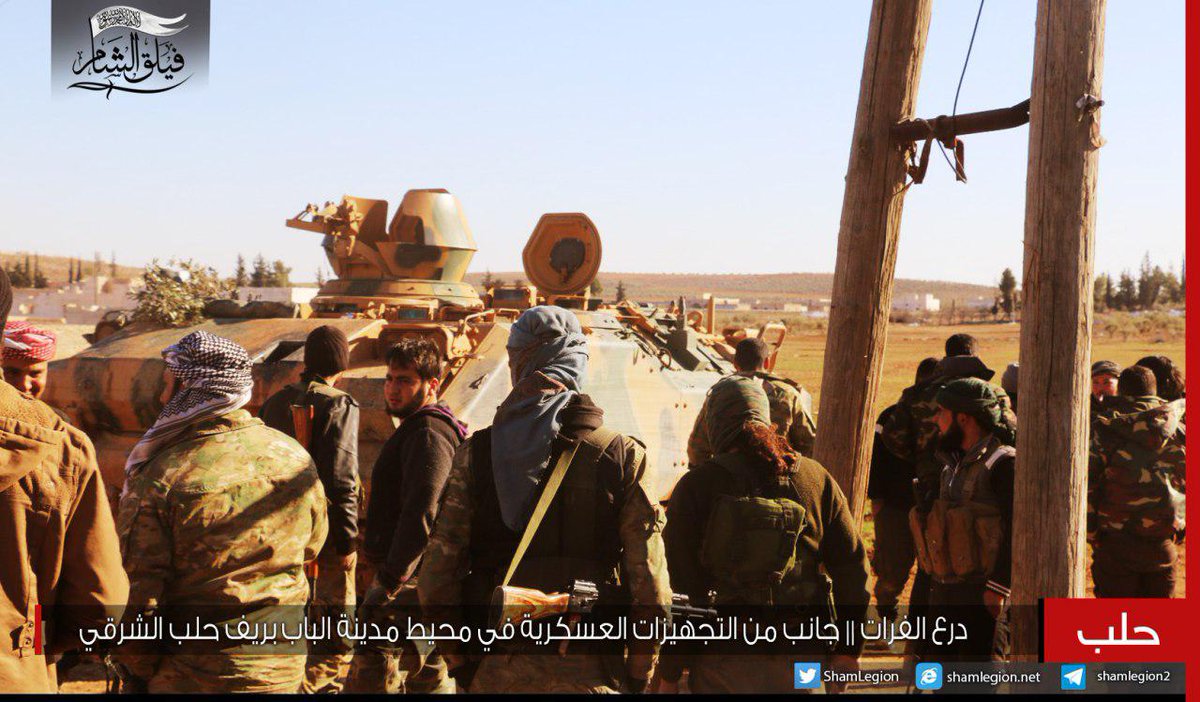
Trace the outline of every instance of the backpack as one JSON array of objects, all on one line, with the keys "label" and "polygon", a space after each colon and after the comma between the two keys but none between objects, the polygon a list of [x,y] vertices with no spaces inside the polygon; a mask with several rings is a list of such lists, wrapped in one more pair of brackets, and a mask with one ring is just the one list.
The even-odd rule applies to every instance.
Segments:
[{"label": "backpack", "polygon": [[773,484],[762,487],[746,465],[735,455],[725,454],[711,459],[736,479],[739,491],[738,495],[722,494],[713,503],[701,545],[701,565],[717,579],[717,601],[742,604],[785,604],[796,605],[823,604],[828,591],[828,578],[818,572],[819,564],[815,553],[809,553],[800,540],[806,527],[807,511],[798,501],[800,495],[788,476],[782,476]]}]

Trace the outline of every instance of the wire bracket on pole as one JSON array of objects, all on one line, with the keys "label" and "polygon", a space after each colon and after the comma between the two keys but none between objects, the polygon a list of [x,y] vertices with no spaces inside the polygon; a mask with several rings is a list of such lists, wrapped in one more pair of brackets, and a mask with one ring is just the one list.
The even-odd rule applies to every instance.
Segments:
[{"label": "wire bracket on pole", "polygon": [[[954,152],[956,181],[966,182],[965,165],[965,148],[960,135],[996,131],[1018,127],[1029,122],[1029,99],[1011,107],[951,116],[942,115],[931,120],[917,118],[900,122],[891,127],[891,138],[893,142],[906,148],[910,158],[906,168],[913,183],[922,183],[926,174],[933,139]],[[916,154],[916,141],[926,140],[918,160]]]}]

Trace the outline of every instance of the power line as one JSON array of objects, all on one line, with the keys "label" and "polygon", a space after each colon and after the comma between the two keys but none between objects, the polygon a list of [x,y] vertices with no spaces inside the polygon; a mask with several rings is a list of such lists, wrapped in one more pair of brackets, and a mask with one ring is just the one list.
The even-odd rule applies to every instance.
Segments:
[{"label": "power line", "polygon": [[[975,20],[967,51],[956,89],[952,110],[952,117],[957,114],[957,106],[962,86],[969,63],[985,0],[980,0],[979,6]],[[947,163],[955,173],[957,178],[960,174],[959,168],[949,157],[940,141],[938,143],[939,149]]]},{"label": "power line", "polygon": [[975,20],[967,52],[956,90],[953,106],[952,116],[956,115],[959,96],[969,63],[985,0],[980,0],[979,6]]}]

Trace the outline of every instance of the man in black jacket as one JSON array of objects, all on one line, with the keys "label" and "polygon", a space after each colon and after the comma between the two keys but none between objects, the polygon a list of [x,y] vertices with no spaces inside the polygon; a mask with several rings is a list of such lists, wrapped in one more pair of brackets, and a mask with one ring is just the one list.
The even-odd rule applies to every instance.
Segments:
[{"label": "man in black jacket", "polygon": [[[385,396],[389,414],[401,420],[399,426],[383,447],[373,469],[364,542],[364,556],[374,567],[375,577],[363,600],[360,617],[377,623],[396,625],[405,631],[406,617],[419,614],[415,574],[433,526],[456,448],[466,436],[466,428],[437,397],[442,368],[440,349],[427,339],[405,339],[388,350]],[[357,692],[453,692],[442,656],[419,643],[402,642],[394,648],[371,643],[358,645],[347,690]]]},{"label": "man in black jacket", "polygon": [[[908,581],[916,556],[911,533],[908,524],[910,511],[914,504],[913,480],[915,476],[914,464],[898,457],[889,450],[880,436],[890,416],[896,409],[896,404],[884,409],[877,421],[869,474],[868,491],[874,526],[875,538],[871,564],[876,576],[874,591],[878,615],[892,621],[896,620],[898,600]],[[915,384],[927,382],[936,370],[939,358],[930,357],[921,361],[916,372]],[[928,584],[923,577],[914,582],[913,596],[920,601],[911,604],[922,604]]]},{"label": "man in black jacket", "polygon": [[[333,386],[349,365],[349,342],[342,329],[326,325],[313,330],[306,339],[304,350],[304,370],[299,382],[287,386],[267,399],[258,413],[264,423],[297,439],[313,457],[328,503],[328,537],[308,576],[316,581],[310,603],[318,617],[322,612],[336,617],[339,610],[352,615],[356,600],[355,579],[360,485],[358,461],[359,406],[355,398]],[[334,638],[326,641],[312,643],[302,692],[340,692],[351,662],[352,641]]]}]

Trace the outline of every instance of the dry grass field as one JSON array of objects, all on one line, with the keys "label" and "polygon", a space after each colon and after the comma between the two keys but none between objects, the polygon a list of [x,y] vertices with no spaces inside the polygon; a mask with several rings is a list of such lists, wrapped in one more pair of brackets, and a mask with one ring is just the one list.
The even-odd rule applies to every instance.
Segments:
[{"label": "dry grass field", "polygon": [[[995,383],[1007,364],[1018,359],[1020,325],[1003,323],[948,326],[926,326],[890,325],[879,391],[875,406],[876,415],[898,398],[901,391],[912,383],[917,365],[925,356],[942,356],[944,341],[949,335],[960,332],[970,333],[979,340],[979,355],[996,373]],[[820,394],[825,346],[824,330],[790,331],[777,361],[777,371],[801,383],[818,399]],[[1181,336],[1164,340],[1132,338],[1128,340],[1104,337],[1096,339],[1092,358],[1113,360],[1124,367],[1147,355],[1167,355],[1182,366],[1185,362],[1184,340]]]},{"label": "dry grass field", "polygon": [[[902,390],[912,383],[917,364],[926,356],[942,356],[944,340],[953,333],[966,332],[975,336],[980,343],[979,356],[997,373],[996,382],[1006,365],[1018,358],[1020,326],[1016,324],[981,324],[952,326],[922,326],[890,325],[883,370],[874,410],[876,415],[898,398]],[[777,362],[777,371],[798,381],[810,391],[819,403],[826,335],[823,330],[789,332]],[[1155,337],[1148,339],[1099,337],[1094,342],[1093,359],[1112,359],[1123,367],[1147,355],[1167,355],[1186,369],[1183,336],[1162,339]],[[874,526],[868,514],[863,530],[869,553],[874,544]],[[1177,595],[1183,597],[1186,548],[1180,547],[1181,562]],[[1087,590],[1091,593],[1090,576]]]}]

